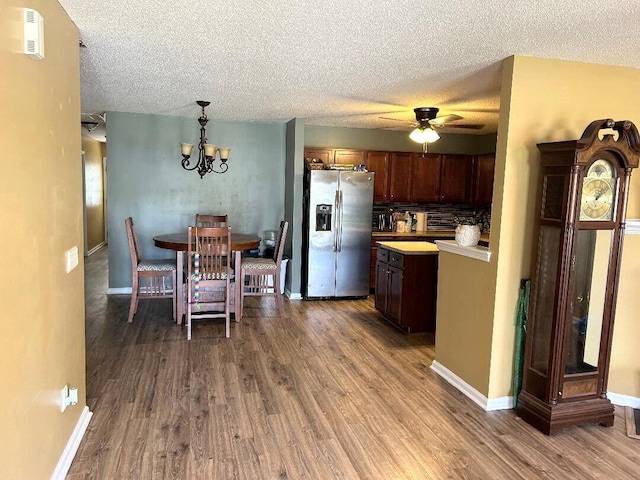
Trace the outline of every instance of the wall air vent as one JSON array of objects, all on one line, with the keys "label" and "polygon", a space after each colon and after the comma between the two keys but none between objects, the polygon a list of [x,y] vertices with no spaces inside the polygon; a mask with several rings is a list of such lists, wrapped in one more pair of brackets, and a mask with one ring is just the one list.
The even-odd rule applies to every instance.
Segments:
[{"label": "wall air vent", "polygon": [[40,60],[44,59],[44,31],[43,18],[36,10],[25,8],[24,11],[24,53],[32,59]]}]

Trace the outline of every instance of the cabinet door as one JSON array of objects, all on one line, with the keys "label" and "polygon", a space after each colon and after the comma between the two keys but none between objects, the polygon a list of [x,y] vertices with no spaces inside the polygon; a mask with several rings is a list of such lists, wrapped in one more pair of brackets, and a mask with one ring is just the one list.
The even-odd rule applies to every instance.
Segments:
[{"label": "cabinet door", "polygon": [[365,152],[361,150],[341,149],[335,149],[334,163],[339,164],[349,164],[356,165],[364,164]]},{"label": "cabinet door", "polygon": [[309,161],[314,158],[321,161],[325,164],[334,164],[334,150],[325,148],[316,148],[312,147],[310,148],[305,148],[304,153],[305,161]]},{"label": "cabinet door", "polygon": [[412,161],[412,184],[411,201],[416,202],[440,202],[440,177],[441,171],[440,156],[435,154],[414,154]]},{"label": "cabinet door", "polygon": [[490,205],[492,201],[495,166],[495,154],[486,154],[476,156],[474,160],[474,170],[472,196],[472,203],[479,205]]},{"label": "cabinet door", "polygon": [[377,247],[372,247],[371,249],[370,272],[370,289],[375,289],[376,285],[376,281],[377,251]]},{"label": "cabinet door", "polygon": [[403,270],[389,265],[388,269],[389,271],[388,280],[387,313],[387,317],[391,320],[400,325],[402,325],[401,318],[402,320],[402,301],[403,279]]},{"label": "cabinet door", "polygon": [[441,155],[441,202],[446,203],[468,203],[470,200],[470,188],[471,184],[470,180],[472,167],[472,157],[467,155]]},{"label": "cabinet door", "polygon": [[387,309],[387,305],[388,269],[388,264],[378,261],[376,264],[375,299],[375,308],[385,315],[386,315]]},{"label": "cabinet door", "polygon": [[395,202],[411,202],[411,185],[412,163],[412,153],[403,153],[393,152],[390,157],[390,201]]},{"label": "cabinet door", "polygon": [[389,152],[368,151],[366,156],[365,165],[368,171],[375,172],[374,185],[374,202],[381,202],[388,201],[389,195]]}]

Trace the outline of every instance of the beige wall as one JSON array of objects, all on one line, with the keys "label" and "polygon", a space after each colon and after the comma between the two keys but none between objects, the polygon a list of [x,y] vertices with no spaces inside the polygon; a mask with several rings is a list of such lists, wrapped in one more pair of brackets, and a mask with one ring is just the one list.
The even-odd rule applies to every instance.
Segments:
[{"label": "beige wall", "polygon": [[[503,67],[503,81],[496,161],[496,179],[492,211],[491,264],[467,259],[457,260],[447,259],[451,254],[442,254],[439,281],[444,285],[457,283],[452,277],[463,274],[467,279],[463,288],[449,289],[439,288],[436,360],[489,398],[498,398],[512,394],[514,335],[514,320],[520,280],[530,277],[534,241],[539,172],[539,156],[536,143],[577,139],[591,121],[603,118],[628,119],[640,126],[640,70],[634,69],[516,56],[505,60]],[[640,398],[640,352],[635,345],[636,306],[634,282],[640,272],[640,236],[626,235],[608,391]],[[640,218],[640,172],[636,171],[632,179],[629,203],[628,218]],[[454,329],[458,331],[492,332],[478,337],[475,341],[457,342]],[[461,306],[472,300],[477,306],[472,316],[463,314]],[[486,284],[494,278],[496,287],[488,288]],[[456,266],[456,271],[445,268],[452,264]]]},{"label": "beige wall", "polygon": [[85,196],[87,251],[90,251],[105,241],[105,219],[104,202],[103,179],[103,158],[104,144],[86,135],[82,135],[82,149],[85,153],[85,174]]},{"label": "beige wall", "polygon": [[[4,0],[0,9],[0,89],[3,94],[0,106],[0,143],[4,157],[0,164],[0,249],[2,253],[0,260],[3,331],[0,337],[0,424],[2,428],[2,447],[0,451],[0,477],[10,479],[42,479],[50,477],[80,416],[85,400],[84,292],[82,246],[83,241],[82,206],[79,76],[78,30],[58,3],[51,0]],[[45,59],[39,62],[22,55],[23,7],[35,8],[44,17]],[[79,388],[79,404],[60,413],[59,391],[66,384]],[[67,274],[64,268],[64,252],[74,246],[80,247],[79,267]]]}]

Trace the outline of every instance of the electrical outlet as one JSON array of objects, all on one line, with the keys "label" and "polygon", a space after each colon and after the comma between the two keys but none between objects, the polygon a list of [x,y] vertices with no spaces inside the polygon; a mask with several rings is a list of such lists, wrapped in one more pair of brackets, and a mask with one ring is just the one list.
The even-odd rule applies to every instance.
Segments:
[{"label": "electrical outlet", "polygon": [[65,385],[60,392],[61,408],[61,412],[64,412],[68,404],[69,390],[68,385]]}]

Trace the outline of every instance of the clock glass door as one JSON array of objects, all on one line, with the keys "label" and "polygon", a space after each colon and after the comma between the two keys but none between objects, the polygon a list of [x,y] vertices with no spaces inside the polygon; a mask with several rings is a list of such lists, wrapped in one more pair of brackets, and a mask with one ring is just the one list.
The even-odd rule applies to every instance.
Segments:
[{"label": "clock glass door", "polygon": [[565,374],[587,373],[597,371],[601,343],[603,319],[605,306],[607,281],[613,236],[613,230],[578,230],[576,242],[573,290],[570,313],[571,319],[568,323],[565,364]]}]

